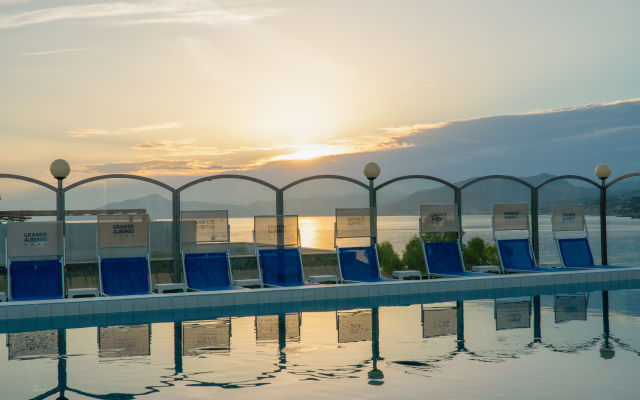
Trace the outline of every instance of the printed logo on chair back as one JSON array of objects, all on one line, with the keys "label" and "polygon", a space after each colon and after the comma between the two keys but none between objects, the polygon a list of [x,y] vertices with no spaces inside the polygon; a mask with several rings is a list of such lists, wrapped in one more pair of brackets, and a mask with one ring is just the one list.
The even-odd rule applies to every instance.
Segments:
[{"label": "printed logo on chair back", "polygon": [[529,230],[529,226],[528,203],[522,203],[518,204],[494,204],[493,212],[494,222],[494,228],[496,231],[503,230]]},{"label": "printed logo on chair back", "polygon": [[8,258],[36,256],[60,256],[63,254],[62,243],[62,222],[17,222],[7,224],[7,232]]},{"label": "printed logo on chair back", "polygon": [[149,244],[148,214],[134,214],[132,215],[98,215],[98,248],[141,247],[147,247]]},{"label": "printed logo on chair back", "polygon": [[373,235],[371,223],[375,221],[372,208],[360,208],[358,209],[336,209],[336,238],[349,238],[372,237]]},{"label": "printed logo on chair back", "polygon": [[271,216],[254,216],[254,228],[256,239],[256,244],[266,246],[298,246],[298,215],[275,215]]},{"label": "printed logo on chair back", "polygon": [[458,231],[457,215],[457,207],[454,203],[449,205],[421,205],[420,208],[422,233],[433,233],[456,232]]},{"label": "printed logo on chair back", "polygon": [[567,205],[563,206],[553,206],[552,216],[553,222],[553,229],[556,231],[581,231],[585,230],[585,220],[584,215],[585,209],[585,205]]},{"label": "printed logo on chair back", "polygon": [[185,211],[181,212],[181,241],[184,243],[194,243],[229,242],[228,227],[228,210],[217,210],[215,211]]}]

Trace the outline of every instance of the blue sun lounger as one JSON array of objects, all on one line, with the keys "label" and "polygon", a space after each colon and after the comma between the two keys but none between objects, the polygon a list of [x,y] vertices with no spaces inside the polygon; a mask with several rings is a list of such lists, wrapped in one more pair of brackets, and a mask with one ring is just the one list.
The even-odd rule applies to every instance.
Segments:
[{"label": "blue sun lounger", "polygon": [[[535,258],[531,244],[529,216],[527,203],[520,203],[518,204],[494,204],[492,221],[493,229],[493,238],[497,245],[498,253],[502,268],[502,272],[521,273],[561,272],[560,269],[538,267]],[[497,239],[496,231],[526,231],[528,237],[513,239]]]},{"label": "blue sun lounger", "polygon": [[280,287],[305,286],[300,244],[300,238],[297,215],[274,215],[272,216],[255,216],[253,233],[254,249],[257,260],[260,277],[264,285]]},{"label": "blue sun lounger", "polygon": [[[588,240],[589,236],[584,213],[584,205],[569,205],[567,206],[553,206],[552,213],[552,227],[554,238],[556,242],[563,267],[569,269],[617,269],[626,267],[602,265],[595,265],[593,257]],[[559,238],[556,232],[570,232],[584,232],[584,237],[570,238]]]},{"label": "blue sun lounger", "polygon": [[64,238],[58,240],[62,235],[61,223],[55,222],[17,222],[8,224],[5,245],[8,287],[8,298],[12,301],[29,301],[59,299],[63,299],[65,294],[64,279]]},{"label": "blue sun lounger", "polygon": [[[230,227],[228,223],[228,210],[217,210],[215,211],[182,211],[181,216],[181,255],[183,272],[188,290],[193,291],[210,291],[235,289],[230,260]],[[262,286],[262,281],[251,282],[255,285]],[[220,246],[225,246],[224,251],[220,251]]]},{"label": "blue sun lounger", "polygon": [[361,208],[359,209],[336,209],[336,221],[334,225],[334,246],[336,250],[341,283],[364,282],[376,282],[391,281],[381,277],[380,267],[377,250],[377,245],[370,246],[348,247],[339,247],[337,243],[338,239],[368,238],[372,238],[371,225],[371,221],[374,217],[372,208]]},{"label": "blue sun lounger", "polygon": [[423,238],[423,234],[428,233],[439,233],[458,232],[458,238],[461,238],[458,220],[457,206],[453,204],[447,205],[424,205],[420,206],[419,236],[427,271],[428,278],[445,277],[479,277],[488,275],[481,273],[467,272],[464,267],[461,249],[459,241],[443,242],[424,242]]},{"label": "blue sun lounger", "polygon": [[148,219],[148,214],[137,214],[133,215],[98,215],[98,230],[97,253],[99,271],[100,295],[105,296],[120,296],[152,294],[152,284],[150,268],[150,249]]}]

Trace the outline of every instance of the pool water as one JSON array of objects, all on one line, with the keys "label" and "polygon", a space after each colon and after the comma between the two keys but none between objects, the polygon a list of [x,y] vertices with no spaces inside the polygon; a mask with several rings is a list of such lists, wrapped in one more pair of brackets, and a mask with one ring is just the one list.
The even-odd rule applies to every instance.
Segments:
[{"label": "pool water", "polygon": [[412,398],[521,399],[635,399],[640,397],[640,290],[629,290],[416,304],[404,299],[392,299],[391,304],[403,305],[348,310],[306,311],[302,303],[270,314],[264,312],[236,317],[228,310],[220,310],[221,317],[206,320],[174,318],[151,323],[147,315],[105,316],[97,326],[84,327],[72,318],[57,324],[48,319],[19,324],[34,327],[26,333],[8,323],[2,338],[8,345],[0,350],[0,399],[128,399],[265,398],[294,399],[327,398],[408,399]]}]

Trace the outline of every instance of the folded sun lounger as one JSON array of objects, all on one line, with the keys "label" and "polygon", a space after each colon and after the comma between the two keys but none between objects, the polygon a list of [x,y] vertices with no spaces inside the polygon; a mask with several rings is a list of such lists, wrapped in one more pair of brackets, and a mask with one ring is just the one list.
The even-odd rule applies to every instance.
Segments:
[{"label": "folded sun lounger", "polygon": [[419,225],[420,241],[429,278],[436,277],[474,277],[487,276],[486,274],[469,272],[465,270],[459,241],[439,242],[424,242],[423,235],[429,233],[442,234],[450,232],[458,232],[458,238],[461,237],[459,229],[457,207],[454,203],[447,205],[422,205],[420,208],[420,218]]},{"label": "folded sun lounger", "polygon": [[99,270],[100,292],[102,296],[120,296],[150,294],[152,290],[152,285],[150,267],[150,248],[148,218],[148,214],[137,214],[133,215],[98,215],[98,230],[97,253]]},{"label": "folded sun lounger", "polygon": [[336,221],[334,225],[334,245],[336,249],[340,274],[340,281],[343,283],[356,282],[380,282],[389,280],[381,277],[380,267],[377,250],[377,245],[369,246],[347,247],[339,247],[337,243],[339,239],[365,238],[370,239],[373,234],[371,230],[371,222],[374,217],[372,208],[362,208],[358,209],[336,209]]},{"label": "folded sun lounger", "polygon": [[[530,226],[528,208],[528,203],[521,203],[519,204],[494,204],[492,221],[493,223],[493,236],[496,243],[503,272],[522,273],[561,272],[561,269],[545,268],[541,268],[537,266],[530,239]],[[496,233],[505,231],[526,231],[526,238],[508,239],[498,239]]]},{"label": "folded sun lounger", "polygon": [[[625,268],[618,266],[611,266],[595,265],[588,239],[588,231],[585,218],[584,205],[569,205],[567,206],[553,206],[552,213],[552,229],[562,264],[566,269],[614,269]],[[564,238],[558,238],[557,232],[579,232],[584,234],[584,237]]]},{"label": "folded sun lounger", "polygon": [[253,233],[254,247],[261,279],[265,285],[284,287],[305,286],[300,244],[300,238],[297,215],[275,215],[271,216],[254,216],[254,229]]},{"label": "folded sun lounger", "polygon": [[63,299],[65,294],[64,279],[64,239],[62,235],[62,225],[58,222],[16,222],[7,224],[7,237],[5,241],[5,247],[8,287],[8,299],[12,301],[27,301],[57,299]]},{"label": "folded sun lounger", "polygon": [[[228,210],[217,210],[215,211],[182,211],[181,216],[181,255],[183,272],[188,290],[195,291],[209,291],[234,289],[234,282],[229,255],[230,251],[230,227],[228,223]],[[262,281],[249,283],[262,286]],[[221,246],[225,250],[221,252]]]}]

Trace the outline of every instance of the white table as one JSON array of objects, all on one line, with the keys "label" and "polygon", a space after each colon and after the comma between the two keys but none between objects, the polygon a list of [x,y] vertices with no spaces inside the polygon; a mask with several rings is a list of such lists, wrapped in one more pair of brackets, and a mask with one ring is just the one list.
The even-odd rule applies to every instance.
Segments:
[{"label": "white table", "polygon": [[0,292],[0,301],[2,302],[6,302],[7,300],[6,301],[6,296],[5,292]]},{"label": "white table", "polygon": [[79,288],[77,289],[68,289],[67,292],[67,298],[72,299],[70,298],[79,297],[87,297],[91,296],[95,297],[99,297],[99,292],[97,288]]},{"label": "white table", "polygon": [[233,286],[240,287],[254,286],[258,286],[263,287],[263,282],[259,279],[246,279],[242,280],[234,280],[233,282]]},{"label": "white table", "polygon": [[392,275],[393,278],[403,280],[406,278],[416,278],[420,280],[422,279],[422,276],[420,271],[412,270],[405,270],[401,271],[394,271]]},{"label": "white table", "polygon": [[472,272],[489,273],[500,273],[500,267],[498,266],[473,266],[472,268]]},{"label": "white table", "polygon": [[156,284],[155,287],[156,291],[157,290],[158,294],[163,294],[163,292],[173,290],[179,290],[183,292],[187,292],[187,288],[185,283],[172,283],[168,284]]},{"label": "white table", "polygon": [[310,282],[312,282],[316,284],[323,283],[333,283],[338,284],[339,282],[338,277],[334,275],[320,275],[316,276],[310,276],[308,277]]}]

